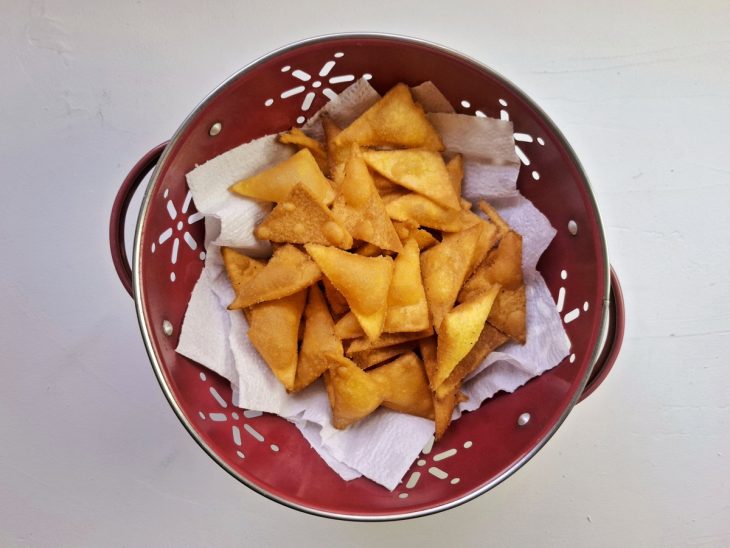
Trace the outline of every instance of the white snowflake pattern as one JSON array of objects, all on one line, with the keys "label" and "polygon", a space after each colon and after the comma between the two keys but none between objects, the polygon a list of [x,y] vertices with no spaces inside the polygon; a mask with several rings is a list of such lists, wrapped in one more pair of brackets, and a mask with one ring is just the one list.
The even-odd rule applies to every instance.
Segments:
[{"label": "white snowflake pattern", "polygon": [[[409,497],[409,491],[415,488],[419,483],[422,477],[427,473],[440,480],[449,480],[450,485],[457,485],[460,481],[460,477],[450,477],[450,474],[442,469],[436,464],[452,457],[458,453],[459,448],[451,448],[432,454],[434,439],[432,438],[424,447],[419,458],[416,462],[417,469],[411,472],[404,486],[405,490],[397,492],[398,498],[405,499]],[[462,446],[466,451],[473,446],[473,441],[465,441]]]}]

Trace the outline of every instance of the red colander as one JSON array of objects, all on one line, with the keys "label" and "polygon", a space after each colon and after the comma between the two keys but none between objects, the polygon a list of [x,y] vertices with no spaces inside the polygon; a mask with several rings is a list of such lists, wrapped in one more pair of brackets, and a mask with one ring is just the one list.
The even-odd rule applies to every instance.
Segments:
[{"label": "red colander", "polygon": [[[110,236],[112,255],[122,283],[134,298],[141,331],[155,374],[174,411],[198,444],[231,475],[265,496],[296,509],[324,516],[357,520],[386,520],[420,516],[450,508],[480,495],[509,476],[536,453],[556,431],[574,405],[602,381],[615,360],[623,337],[624,313],[619,284],[608,263],[606,246],[597,206],[579,161],[561,133],[540,109],[510,82],[476,61],[448,49],[416,39],[380,34],[347,34],[312,38],[277,50],[248,65],[210,94],[185,120],[170,141],[151,150],[135,165],[120,189],[111,213]],[[425,449],[393,492],[363,478],[346,483],[321,460],[292,423],[277,417],[233,407],[229,382],[175,352],[185,310],[205,257],[203,217],[196,211],[184,176],[197,165],[249,140],[298,126],[336,94],[362,76],[382,94],[400,81],[413,86],[430,79],[460,113],[513,120],[521,169],[517,188],[548,217],[558,234],[537,265],[553,295],[571,342],[571,354],[553,369],[532,380],[512,394],[499,394],[453,424],[441,441]],[[132,193],[153,167],[137,222],[132,268],[126,258],[123,221]]]}]

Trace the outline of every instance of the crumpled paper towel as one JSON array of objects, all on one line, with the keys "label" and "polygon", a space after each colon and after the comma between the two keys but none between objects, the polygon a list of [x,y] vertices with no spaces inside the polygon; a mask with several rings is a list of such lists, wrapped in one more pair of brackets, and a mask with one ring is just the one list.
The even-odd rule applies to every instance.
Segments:
[{"label": "crumpled paper towel", "polygon": [[[433,434],[433,421],[381,409],[344,431],[333,428],[330,421],[330,407],[320,381],[298,394],[289,395],[247,339],[248,326],[241,312],[226,310],[234,296],[223,267],[219,246],[226,245],[254,253],[265,253],[267,249],[251,235],[254,226],[269,210],[263,203],[234,196],[226,189],[239,179],[286,158],[292,152],[269,135],[238,147],[196,168],[187,176],[196,206],[206,217],[206,264],[193,291],[183,324],[177,351],[230,380],[233,391],[233,403],[239,407],[277,414],[293,422],[312,446],[333,470],[348,481],[362,475],[390,489],[394,489]],[[425,105],[434,124],[443,131],[448,153],[462,152],[465,156],[465,190],[468,186],[470,200],[488,199],[523,238],[523,265],[528,303],[527,320],[528,324],[527,345],[509,343],[492,353],[462,386],[469,400],[460,404],[454,416],[473,409],[500,390],[511,391],[560,362],[569,352],[569,343],[552,298],[535,264],[556,233],[548,221],[530,202],[516,192],[516,174],[511,122],[496,120],[474,123],[475,118],[454,114],[445,98],[428,82],[414,89],[414,95]],[[344,127],[376,101],[380,95],[362,78],[325,106],[303,128],[310,135],[322,138],[317,121],[324,111],[337,123]],[[488,139],[512,143],[480,154],[473,141],[486,143]],[[466,133],[459,133],[458,125],[468,125]]]}]

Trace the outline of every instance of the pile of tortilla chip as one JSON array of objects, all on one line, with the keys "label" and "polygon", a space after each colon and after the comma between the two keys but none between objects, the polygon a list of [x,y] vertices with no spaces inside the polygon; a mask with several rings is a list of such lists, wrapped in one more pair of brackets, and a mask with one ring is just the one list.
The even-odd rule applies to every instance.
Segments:
[{"label": "pile of tortilla chip", "polygon": [[380,406],[434,420],[437,440],[447,430],[455,405],[464,398],[460,391],[461,382],[495,349],[510,339],[525,343],[525,290],[521,266],[522,240],[485,201],[477,204],[483,215],[472,212],[473,204],[461,197],[463,157],[444,158],[442,140],[404,84],[398,84],[350,125],[342,129],[323,116],[324,142],[317,141],[295,128],[279,137],[280,142],[298,147],[298,152],[283,162],[234,184],[230,190],[240,195],[277,204],[255,230],[256,238],[272,242],[274,253],[266,263],[229,248],[222,249],[226,271],[237,296],[229,308],[242,310],[248,320],[250,341],[288,392],[298,392],[322,377],[331,403],[333,426],[343,429],[367,416]]}]

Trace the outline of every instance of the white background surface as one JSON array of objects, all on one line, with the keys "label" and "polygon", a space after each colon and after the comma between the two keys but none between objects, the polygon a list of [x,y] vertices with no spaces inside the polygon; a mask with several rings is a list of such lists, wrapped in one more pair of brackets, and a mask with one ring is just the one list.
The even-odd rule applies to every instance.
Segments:
[{"label": "white background surface", "polygon": [[[359,2],[113,2],[0,0],[0,233],[3,239],[0,301],[0,546],[71,546],[319,546],[324,541],[341,546],[477,545],[512,546],[730,546],[730,237],[727,225],[730,188],[728,124],[730,120],[730,9],[726,2],[613,2],[587,8],[583,2]],[[114,195],[127,170],[148,148],[168,138],[198,101],[232,72],[265,52],[302,37],[345,30],[389,31],[427,38],[474,56],[506,75],[544,107],[572,143],[592,180],[603,215],[611,257],[623,283],[628,311],[626,340],[618,363],[603,386],[575,410],[548,446],[507,482],[465,506],[428,518],[389,524],[350,524],[303,515],[270,502],[234,481],[199,449],[173,415],[154,378],[138,330],[133,305],[116,278],[108,251],[107,222]]]}]

